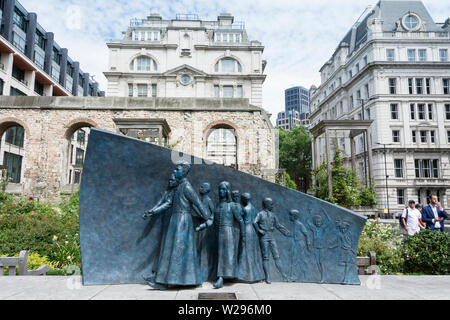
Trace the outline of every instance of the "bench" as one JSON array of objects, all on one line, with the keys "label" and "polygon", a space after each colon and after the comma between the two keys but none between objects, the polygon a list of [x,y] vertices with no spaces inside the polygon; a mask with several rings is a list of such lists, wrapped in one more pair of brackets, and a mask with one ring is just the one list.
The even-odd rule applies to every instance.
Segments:
[{"label": "bench", "polygon": [[45,275],[51,268],[47,265],[40,266],[37,270],[28,270],[28,251],[21,251],[18,257],[0,257],[0,276],[4,276],[3,268],[6,267],[8,268],[8,276],[16,276],[16,267],[19,266],[19,276],[36,276]]},{"label": "bench", "polygon": [[376,270],[376,254],[374,251],[370,251],[367,257],[357,257],[357,261],[358,273],[360,275],[375,275],[377,271]]}]

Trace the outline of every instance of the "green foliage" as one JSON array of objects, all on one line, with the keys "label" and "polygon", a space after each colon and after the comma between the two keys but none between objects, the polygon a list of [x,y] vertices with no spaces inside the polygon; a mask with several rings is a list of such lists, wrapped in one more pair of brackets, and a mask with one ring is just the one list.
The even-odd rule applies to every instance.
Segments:
[{"label": "green foliage", "polygon": [[79,193],[75,194],[61,203],[56,208],[47,202],[38,202],[32,196],[26,199],[23,198],[16,202],[8,198],[8,201],[2,202],[0,217],[0,251],[9,256],[17,254],[22,250],[26,250],[48,258],[55,268],[62,268],[68,265],[79,265],[81,260],[80,256],[79,239],[78,211]]},{"label": "green foliage", "polygon": [[308,181],[311,177],[312,165],[312,147],[309,132],[302,126],[294,126],[291,132],[283,129],[278,129],[279,135],[279,155],[280,167],[286,169],[290,177],[297,181],[297,179],[301,177]]},{"label": "green foliage", "polygon": [[371,207],[376,205],[377,203],[376,198],[375,200],[376,193],[374,189],[374,183],[373,183],[368,187],[364,187],[360,190],[359,197],[359,204],[362,206],[369,206]]},{"label": "green foliage", "polygon": [[377,264],[383,274],[394,274],[402,271],[403,267],[403,259],[399,252],[399,248],[402,240],[402,236],[398,234],[398,225],[382,224],[377,220],[368,220],[361,234],[358,246],[357,253],[358,256],[367,256],[369,251],[374,251],[376,255]]},{"label": "green foliage", "polygon": [[65,213],[70,214],[78,214],[80,192],[78,191],[74,193],[68,198],[63,199],[59,205],[60,210]]},{"label": "green foliage", "polygon": [[404,273],[420,273],[434,275],[450,275],[450,235],[446,233],[427,229],[428,230],[423,230],[413,236],[408,236],[402,244],[400,248],[400,253],[404,261]]},{"label": "green foliage", "polygon": [[78,233],[74,234],[76,235],[71,236],[67,235],[61,239],[56,236],[52,238],[54,245],[52,250],[49,254],[49,257],[53,262],[57,268],[64,268],[65,266],[76,265],[81,265],[81,259],[79,237]]},{"label": "green foliage", "polygon": [[[286,187],[295,190],[297,190],[297,186],[294,181],[293,181],[288,173],[286,173],[285,176]],[[283,181],[282,177],[278,176],[276,176],[276,183],[282,185],[283,185]]]},{"label": "green foliage", "polygon": [[331,199],[328,193],[328,176],[326,163],[324,163],[313,172],[318,183],[314,190],[316,197],[320,198],[333,203],[346,207],[359,205],[360,201],[359,202],[358,179],[354,173],[344,165],[341,150],[337,149],[336,148],[332,165],[332,180],[333,190]]}]

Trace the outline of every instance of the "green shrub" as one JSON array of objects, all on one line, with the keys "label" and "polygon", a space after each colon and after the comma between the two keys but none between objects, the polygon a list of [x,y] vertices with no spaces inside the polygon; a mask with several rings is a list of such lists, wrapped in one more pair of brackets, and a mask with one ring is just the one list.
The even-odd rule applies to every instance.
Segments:
[{"label": "green shrub", "polygon": [[69,197],[62,200],[60,204],[59,205],[60,210],[65,213],[70,214],[78,214],[79,204],[79,197],[80,193],[81,192],[77,191]]},{"label": "green shrub", "polygon": [[[78,224],[78,215],[64,214],[21,214],[16,213],[0,215],[0,251],[10,256],[17,254],[22,250],[26,250],[37,253],[42,256],[46,256],[59,267],[65,261],[61,258],[61,247],[65,247],[65,241],[73,241],[74,238],[78,238],[79,229]],[[80,260],[78,255],[72,248],[74,244],[70,244],[71,249],[67,251],[72,253],[66,256],[75,256],[72,262],[76,263]],[[64,241],[61,243],[53,240],[55,237]],[[67,236],[68,240],[63,240]]]},{"label": "green shrub", "polygon": [[405,273],[420,273],[434,275],[444,274],[446,275],[450,274],[450,235],[446,233],[427,229],[428,230],[423,230],[413,236],[408,236],[402,244],[400,248],[400,252],[404,262],[403,268]]},{"label": "green shrub", "polygon": [[383,274],[390,274],[402,272],[403,268],[403,259],[399,252],[399,248],[401,243],[402,237],[397,234],[398,230],[398,226],[396,225],[384,224],[378,223],[378,220],[368,220],[361,234],[357,251],[358,256],[367,256],[369,251],[374,251],[376,254],[376,258],[377,264]]},{"label": "green shrub", "polygon": [[364,187],[360,190],[359,199],[359,204],[362,206],[366,206],[371,207],[376,205],[377,204],[375,196],[376,196],[376,193],[373,187],[373,185],[368,186],[370,187]]}]

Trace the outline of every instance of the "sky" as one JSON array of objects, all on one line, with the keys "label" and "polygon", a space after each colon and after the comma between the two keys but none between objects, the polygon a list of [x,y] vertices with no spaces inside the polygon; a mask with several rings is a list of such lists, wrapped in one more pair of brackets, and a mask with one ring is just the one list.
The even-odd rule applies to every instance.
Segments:
[{"label": "sky", "polygon": [[[103,72],[107,70],[108,54],[106,42],[112,39],[121,39],[132,18],[145,19],[149,13],[160,13],[164,19],[174,19],[176,14],[195,13],[203,20],[216,20],[219,14],[225,12],[230,13],[235,17],[235,21],[244,21],[250,40],[260,40],[265,47],[263,57],[268,63],[265,71],[267,78],[263,87],[263,108],[273,115],[272,122],[276,118],[276,114],[284,109],[284,90],[294,86],[302,86],[308,89],[313,85],[320,86],[320,76],[319,69],[330,58],[340,41],[368,6],[374,6],[378,0],[262,0],[255,1],[239,0],[136,0],[130,1],[118,0],[19,0],[28,11],[37,13],[39,23],[46,31],[54,33],[56,42],[63,48],[68,48],[70,58],[79,62],[82,70],[95,76],[95,80],[99,82],[101,90],[106,90],[107,84]],[[436,22],[444,22],[450,15],[450,0],[422,0]]]}]

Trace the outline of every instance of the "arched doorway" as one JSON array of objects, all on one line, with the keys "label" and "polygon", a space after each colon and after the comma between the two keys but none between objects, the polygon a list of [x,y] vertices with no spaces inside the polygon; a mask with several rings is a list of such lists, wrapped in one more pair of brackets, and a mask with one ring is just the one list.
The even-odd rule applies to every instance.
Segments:
[{"label": "arched doorway", "polygon": [[23,167],[25,154],[26,132],[25,128],[21,125],[15,122],[5,122],[0,125],[0,164],[2,169],[5,173],[3,178],[7,179],[8,183],[15,184],[19,184],[23,182]]},{"label": "arched doorway", "polygon": [[238,169],[237,148],[237,135],[235,130],[232,126],[225,124],[218,124],[209,129],[206,134],[206,159],[213,162]]}]

